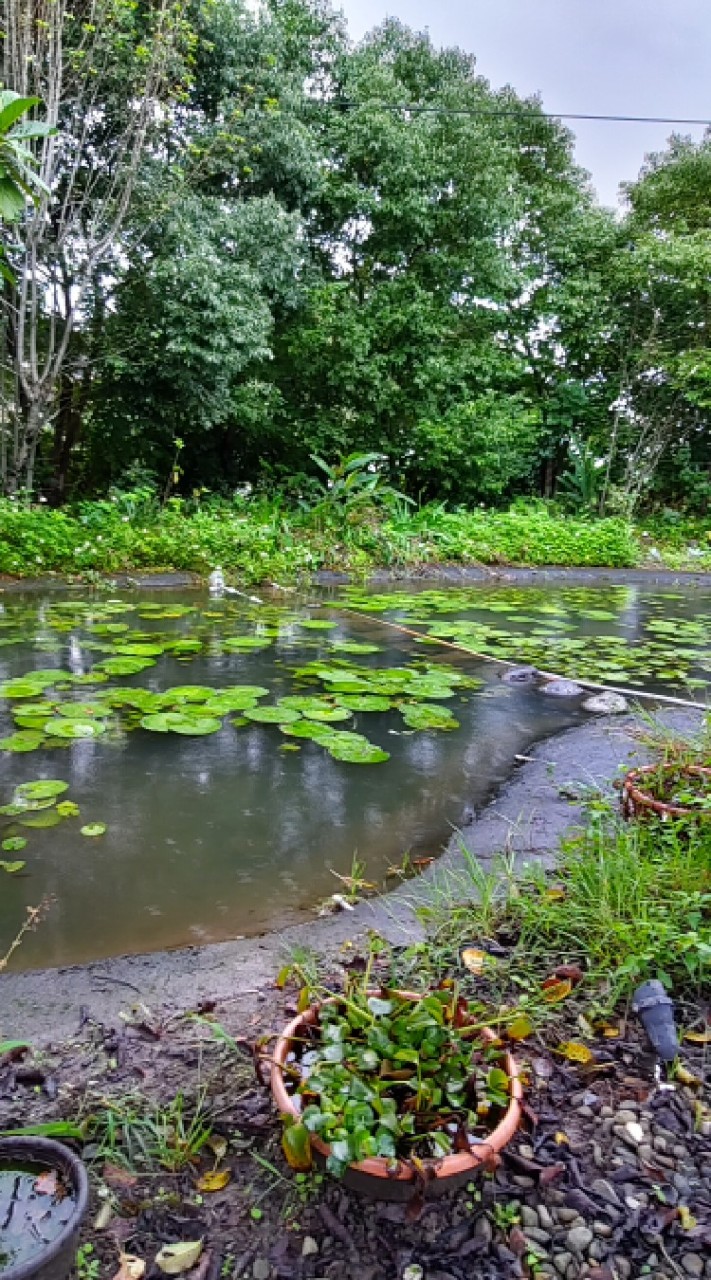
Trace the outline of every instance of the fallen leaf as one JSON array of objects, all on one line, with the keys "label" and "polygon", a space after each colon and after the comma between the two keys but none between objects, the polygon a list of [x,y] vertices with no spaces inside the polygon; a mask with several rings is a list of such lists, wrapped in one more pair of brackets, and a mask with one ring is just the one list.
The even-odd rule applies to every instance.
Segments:
[{"label": "fallen leaf", "polygon": [[513,1253],[520,1257],[525,1253],[528,1247],[526,1238],[522,1230],[517,1226],[513,1226],[509,1232],[508,1241],[508,1246]]},{"label": "fallen leaf", "polygon": [[547,889],[545,896],[550,901],[560,901],[565,899],[567,895],[567,892],[565,888],[561,886],[554,886]]},{"label": "fallen leaf", "polygon": [[285,1128],[282,1137],[282,1147],[287,1161],[292,1169],[299,1172],[307,1172],[312,1166],[312,1152],[309,1132],[304,1124],[294,1123]]},{"label": "fallen leaf", "polygon": [[487,953],[479,948],[469,947],[464,947],[460,953],[461,962],[469,972],[476,975],[480,975],[483,971]]},{"label": "fallen leaf", "polygon": [[105,1162],[102,1171],[102,1179],[112,1190],[125,1191],[132,1189],[138,1181],[137,1177],[126,1170],[109,1162]]},{"label": "fallen leaf", "polygon": [[557,1163],[545,1167],[541,1170],[538,1176],[539,1184],[543,1187],[547,1186],[566,1172],[567,1166],[563,1163]]},{"label": "fallen leaf", "polygon": [[144,1260],[134,1255],[128,1254],[121,1252],[119,1255],[119,1268],[112,1280],[142,1280],[146,1269],[146,1264]]},{"label": "fallen leaf", "polygon": [[557,1131],[554,1136],[554,1139],[557,1145],[569,1145],[570,1141],[568,1137],[565,1133],[561,1131]]},{"label": "fallen leaf", "polygon": [[556,1051],[570,1061],[587,1064],[594,1060],[594,1055],[590,1049],[581,1043],[570,1041],[561,1043],[558,1047]]},{"label": "fallen leaf", "polygon": [[232,1175],[229,1169],[207,1171],[197,1181],[197,1187],[198,1191],[208,1193],[215,1193],[224,1189],[230,1182]]},{"label": "fallen leaf", "polygon": [[164,1274],[171,1275],[179,1275],[191,1269],[197,1262],[202,1252],[203,1246],[203,1240],[180,1242],[164,1246],[156,1256],[155,1263]]},{"label": "fallen leaf", "polygon": [[711,1043],[711,1027],[709,1027],[703,1032],[694,1032],[692,1031],[684,1032],[683,1039],[692,1043],[699,1044],[707,1044]]},{"label": "fallen leaf", "polygon": [[110,1200],[107,1199],[102,1202],[93,1222],[93,1231],[100,1232],[106,1230],[113,1216],[113,1208]]},{"label": "fallen leaf", "polygon": [[553,977],[562,980],[569,980],[574,986],[581,982],[584,976],[583,970],[577,964],[565,964],[557,967],[553,972]]},{"label": "fallen leaf", "polygon": [[534,1029],[533,1024],[527,1015],[521,1014],[516,1017],[509,1025],[507,1029],[507,1035],[509,1039],[517,1041],[525,1039],[531,1035]]},{"label": "fallen leaf", "polygon": [[213,1152],[217,1161],[221,1161],[225,1157],[228,1147],[227,1139],[220,1135],[212,1135],[208,1140],[207,1145]]},{"label": "fallen leaf", "polygon": [[548,1003],[556,1003],[566,998],[572,992],[572,983],[570,979],[564,979],[560,980],[553,977],[545,980],[542,984],[542,987],[544,1000]]},{"label": "fallen leaf", "polygon": [[683,1205],[678,1205],[678,1217],[680,1225],[684,1231],[690,1231],[697,1226],[697,1221],[687,1206]]},{"label": "fallen leaf", "polygon": [[53,1196],[57,1194],[58,1186],[57,1170],[47,1170],[39,1175],[36,1180],[34,1186],[35,1190],[40,1194]]},{"label": "fallen leaf", "polygon": [[696,1076],[681,1064],[676,1067],[674,1074],[675,1078],[683,1084],[691,1088],[701,1088],[703,1085],[703,1081]]},{"label": "fallen leaf", "polygon": [[547,1080],[551,1078],[555,1070],[554,1065],[548,1058],[540,1057],[531,1058],[531,1066],[537,1078],[541,1080]]}]

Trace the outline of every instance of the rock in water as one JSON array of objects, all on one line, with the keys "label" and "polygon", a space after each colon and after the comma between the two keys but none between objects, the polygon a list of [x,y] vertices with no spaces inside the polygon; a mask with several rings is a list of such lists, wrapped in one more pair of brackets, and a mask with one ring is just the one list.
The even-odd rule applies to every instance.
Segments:
[{"label": "rock in water", "polygon": [[208,583],[209,591],[211,596],[219,596],[225,593],[225,581],[223,572],[221,568],[217,567],[208,577]]},{"label": "rock in water", "polygon": [[504,673],[502,677],[503,682],[510,684],[533,684],[539,679],[539,673],[535,667],[531,666],[518,666],[511,669]]},{"label": "rock in water", "polygon": [[620,714],[628,711],[628,702],[623,695],[612,692],[604,692],[587,698],[583,705],[583,709],[591,713],[604,714]]},{"label": "rock in water", "polygon": [[562,679],[557,679],[546,682],[542,687],[541,691],[548,696],[565,697],[576,697],[580,696],[584,693],[584,689],[579,685],[573,681]]}]

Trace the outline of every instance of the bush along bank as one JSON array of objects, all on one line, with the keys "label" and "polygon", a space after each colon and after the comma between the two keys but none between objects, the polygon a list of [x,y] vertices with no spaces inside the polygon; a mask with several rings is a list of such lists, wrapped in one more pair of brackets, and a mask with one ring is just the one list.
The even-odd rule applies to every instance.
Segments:
[{"label": "bush along bank", "polygon": [[585,520],[556,515],[541,507],[506,512],[450,510],[436,503],[416,509],[399,502],[387,509],[374,505],[323,511],[323,504],[308,510],[287,507],[277,499],[212,500],[202,504],[172,498],[166,505],[132,503],[128,494],[120,500],[101,500],[58,511],[0,499],[0,573],[17,577],[38,577],[48,572],[72,575],[152,569],[184,570],[204,574],[219,564],[245,584],[274,579],[284,583],[305,579],[318,570],[339,569],[361,574],[380,567],[409,567],[438,563],[633,567],[641,561],[641,549],[632,526],[621,519]]}]

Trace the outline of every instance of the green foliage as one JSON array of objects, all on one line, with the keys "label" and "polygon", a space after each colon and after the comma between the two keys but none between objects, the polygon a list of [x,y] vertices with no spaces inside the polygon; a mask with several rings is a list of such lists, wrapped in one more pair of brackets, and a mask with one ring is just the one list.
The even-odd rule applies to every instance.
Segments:
[{"label": "green foliage", "polygon": [[0,89],[0,222],[15,222],[22,216],[28,200],[36,202],[42,193],[48,194],[47,188],[38,175],[35,158],[31,151],[23,144],[27,141],[46,137],[57,132],[47,124],[36,120],[23,120],[41,101],[36,97],[24,97],[8,89]]}]

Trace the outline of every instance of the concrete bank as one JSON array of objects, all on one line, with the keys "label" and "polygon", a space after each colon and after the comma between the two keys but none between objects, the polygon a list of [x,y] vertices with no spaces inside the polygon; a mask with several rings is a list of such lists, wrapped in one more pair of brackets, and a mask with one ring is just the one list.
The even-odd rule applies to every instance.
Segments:
[{"label": "concrete bank", "polygon": [[[232,1001],[237,1013],[251,1016],[293,947],[308,947],[325,956],[336,956],[344,942],[361,940],[374,928],[394,942],[413,941],[424,936],[415,909],[434,891],[447,889],[466,867],[466,859],[472,856],[489,868],[502,852],[514,857],[517,863],[538,859],[551,866],[561,837],[580,821],[585,796],[592,788],[610,796],[620,771],[650,758],[639,739],[641,724],[633,715],[594,720],[540,743],[523,759],[497,796],[477,814],[471,824],[453,836],[441,859],[422,877],[385,896],[360,904],[354,911],[308,921],[278,932],[224,943],[110,959],[87,965],[0,975],[0,1038],[28,1038],[38,1046],[73,1036],[82,1018],[89,1016],[106,1025],[138,1002],[172,1013],[196,1006],[202,1000]],[[702,718],[697,712],[665,711],[664,723],[686,734],[700,727]],[[461,901],[461,880],[455,890]]]}]

